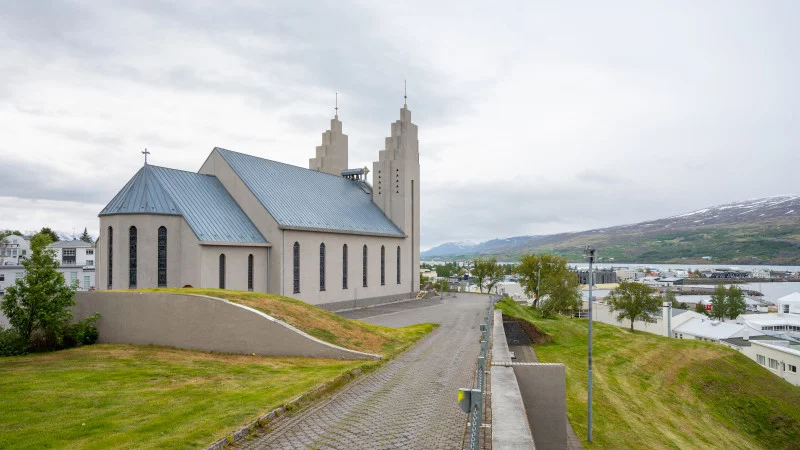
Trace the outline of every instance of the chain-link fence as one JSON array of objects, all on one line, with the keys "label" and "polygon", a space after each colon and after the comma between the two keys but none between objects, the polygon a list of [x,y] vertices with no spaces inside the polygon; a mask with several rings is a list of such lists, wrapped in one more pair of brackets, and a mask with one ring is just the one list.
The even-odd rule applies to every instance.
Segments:
[{"label": "chain-link fence", "polygon": [[486,395],[486,388],[485,384],[487,360],[489,355],[488,348],[491,333],[493,318],[493,311],[494,305],[501,296],[490,296],[489,304],[483,321],[480,325],[481,336],[480,341],[480,352],[477,360],[476,369],[475,384],[474,388],[468,389],[462,389],[459,391],[458,400],[463,411],[469,414],[469,450],[476,450],[480,448],[480,432],[483,421],[484,402]]}]

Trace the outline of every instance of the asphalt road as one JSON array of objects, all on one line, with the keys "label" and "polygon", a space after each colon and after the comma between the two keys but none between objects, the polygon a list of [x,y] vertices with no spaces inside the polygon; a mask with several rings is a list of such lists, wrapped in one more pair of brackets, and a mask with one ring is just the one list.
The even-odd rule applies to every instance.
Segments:
[{"label": "asphalt road", "polygon": [[268,435],[242,443],[241,448],[269,448],[292,449],[298,448],[375,449],[461,449],[467,418],[456,405],[457,389],[472,386],[476,358],[479,352],[479,324],[488,305],[488,295],[461,295],[454,298],[413,301],[342,313],[343,316],[385,326],[398,327],[427,322],[439,323],[440,327],[424,338],[410,350],[321,403],[280,424]]}]

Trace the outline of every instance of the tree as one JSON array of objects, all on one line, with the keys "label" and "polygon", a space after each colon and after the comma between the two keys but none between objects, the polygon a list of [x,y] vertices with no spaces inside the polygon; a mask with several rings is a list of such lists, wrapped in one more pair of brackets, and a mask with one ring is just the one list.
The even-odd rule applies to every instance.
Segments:
[{"label": "tree", "polygon": [[476,277],[481,292],[483,292],[484,285],[489,292],[501,279],[502,273],[501,268],[497,263],[497,258],[493,257],[494,258],[477,258],[473,260],[472,275]]},{"label": "tree", "polygon": [[733,285],[726,289],[720,282],[711,296],[713,306],[709,316],[716,319],[723,321],[727,318],[734,319],[746,311],[746,304],[742,290],[738,287]]},{"label": "tree", "polygon": [[86,226],[82,234],[79,239],[80,240],[91,244],[95,242],[94,241],[93,238],[89,235]]},{"label": "tree", "polygon": [[698,302],[695,306],[695,312],[699,313],[700,314],[708,315],[708,313],[703,304]]},{"label": "tree", "polygon": [[38,234],[44,234],[48,235],[49,238],[51,243],[53,242],[57,242],[60,240],[59,237],[51,228],[47,227],[43,227]]},{"label": "tree", "polygon": [[611,312],[620,312],[617,316],[618,320],[630,319],[630,331],[634,332],[634,320],[647,320],[650,316],[658,314],[661,303],[660,297],[654,296],[655,290],[651,287],[642,283],[622,281],[619,286],[610,292],[606,299]]},{"label": "tree", "polygon": [[74,305],[75,287],[68,286],[62,274],[57,271],[59,264],[54,258],[54,251],[47,249],[51,241],[48,233],[39,233],[31,239],[31,256],[21,264],[25,267],[25,274],[7,289],[0,307],[11,325],[27,343],[30,343],[31,336],[35,330],[41,330],[50,342],[60,343],[62,332],[72,320],[72,314],[68,307]]},{"label": "tree", "polygon": [[728,289],[727,294],[727,299],[726,304],[727,308],[726,313],[726,317],[733,320],[746,312],[746,303],[742,289],[732,284]]},{"label": "tree", "polygon": [[672,308],[676,309],[680,309],[682,304],[678,302],[676,296],[675,292],[671,290],[667,290],[664,294],[663,299],[664,302],[669,302],[672,306]]},{"label": "tree", "polygon": [[[556,312],[565,312],[579,305],[581,296],[578,278],[575,273],[570,271],[566,259],[550,254],[544,253],[540,255],[533,253],[522,256],[517,269],[520,277],[519,283],[529,297],[536,292],[536,296],[533,306],[538,308],[545,297],[549,298]],[[538,281],[541,272],[541,283]]]}]

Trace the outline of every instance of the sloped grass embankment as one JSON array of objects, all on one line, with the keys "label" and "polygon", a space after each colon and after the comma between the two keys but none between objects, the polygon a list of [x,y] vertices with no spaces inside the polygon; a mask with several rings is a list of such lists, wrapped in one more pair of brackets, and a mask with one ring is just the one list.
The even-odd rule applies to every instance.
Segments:
[{"label": "sloped grass embankment", "polygon": [[142,289],[141,292],[170,292],[178,294],[196,294],[219,298],[253,308],[291,325],[312,336],[329,343],[349,349],[391,357],[405,349],[409,345],[428,333],[437,325],[421,324],[397,329],[369,324],[361,321],[344,318],[336,314],[295,299],[278,295],[244,291],[211,289],[185,288],[161,288],[159,289]]},{"label": "sloped grass embankment", "polygon": [[[203,447],[276,408],[319,386],[339,380],[356,370],[372,370],[382,362],[218,354],[161,347],[101,344],[55,352],[0,358],[0,448],[190,448]],[[347,319],[293,299],[247,292],[190,289],[175,289],[180,293],[193,293],[223,298],[255,308],[286,322],[322,340],[351,349],[393,357],[435,328],[434,324],[422,324],[399,329],[378,326]]]},{"label": "sloped grass embankment", "polygon": [[630,448],[650,449],[657,448],[728,449],[751,448],[776,449],[800,449],[800,389],[781,379],[735,350],[716,344],[691,340],[677,340],[642,332],[631,333],[625,329],[600,323],[594,323],[593,356],[593,444],[586,443],[588,320],[562,317],[543,319],[532,309],[506,299],[496,306],[507,315],[530,322],[551,337],[551,342],[534,346],[541,362],[562,362],[566,367],[568,419],[586,447],[611,449]]}]

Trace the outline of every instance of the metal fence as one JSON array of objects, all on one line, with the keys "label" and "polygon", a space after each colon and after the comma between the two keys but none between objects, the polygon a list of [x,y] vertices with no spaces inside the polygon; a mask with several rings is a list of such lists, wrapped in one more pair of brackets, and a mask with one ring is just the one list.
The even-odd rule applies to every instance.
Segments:
[{"label": "metal fence", "polygon": [[464,412],[469,414],[469,450],[477,450],[480,446],[480,432],[483,421],[484,400],[486,391],[485,386],[485,379],[489,340],[492,327],[494,305],[501,296],[490,296],[489,304],[483,321],[480,325],[481,336],[480,341],[480,351],[476,365],[475,388],[460,389],[458,397],[459,404]]}]

